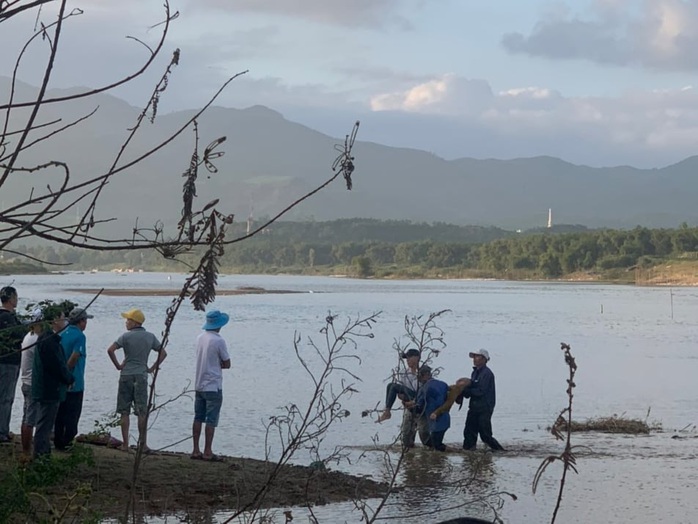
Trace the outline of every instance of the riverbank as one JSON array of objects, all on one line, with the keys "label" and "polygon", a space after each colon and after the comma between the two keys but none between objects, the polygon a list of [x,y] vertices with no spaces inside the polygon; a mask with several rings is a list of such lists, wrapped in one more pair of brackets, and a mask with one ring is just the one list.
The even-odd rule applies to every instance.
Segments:
[{"label": "riverbank", "polygon": [[[323,276],[339,278],[353,278],[387,280],[495,280],[519,282],[560,282],[658,286],[698,286],[698,260],[673,260],[645,267],[616,268],[604,270],[584,271],[562,274],[555,277],[547,277],[534,270],[525,269],[496,271],[456,268],[424,268],[420,266],[399,267],[393,266],[375,267],[370,274],[357,274],[356,268],[344,266],[295,267],[289,268],[270,267],[264,268],[251,267],[231,268],[222,268],[221,275],[279,275],[302,276]],[[174,287],[149,290],[118,288],[105,289],[102,294],[113,296],[176,296],[180,289]],[[303,293],[299,291],[276,289],[266,289],[259,287],[242,287],[234,289],[217,289],[217,295],[271,294]],[[67,291],[79,293],[96,294],[99,288],[74,288]],[[147,268],[145,272],[161,271],[161,268]],[[124,272],[119,274],[128,277],[129,273]],[[12,274],[24,274],[20,272]]]},{"label": "riverbank", "polygon": [[[81,293],[95,295],[99,293],[106,296],[177,296],[181,290],[180,288],[159,289],[139,288],[72,288],[65,290],[74,293]],[[287,294],[302,293],[301,291],[285,290],[270,290],[258,287],[242,287],[234,289],[216,289],[216,294],[220,296],[228,296],[254,294]]]},{"label": "riverbank", "polygon": [[[298,466],[283,466],[273,484],[267,481],[275,463],[239,457],[220,457],[220,461],[192,460],[188,454],[169,452],[158,452],[144,456],[136,486],[136,513],[141,515],[204,514],[240,509],[252,504],[264,508],[281,508],[307,504],[318,505],[381,496],[387,490],[387,486],[369,479],[323,469]],[[80,444],[70,453],[54,452],[50,469],[35,464],[23,465],[21,461],[21,449],[17,438],[15,444],[0,444],[0,516],[4,505],[16,501],[21,494],[15,491],[13,497],[8,490],[17,489],[21,482],[38,478],[44,485],[25,486],[33,507],[40,513],[46,512],[50,506],[60,511],[70,503],[70,511],[79,521],[115,517],[123,514],[130,492],[135,454],[96,445]],[[262,490],[265,494],[259,503],[253,502]]]}]

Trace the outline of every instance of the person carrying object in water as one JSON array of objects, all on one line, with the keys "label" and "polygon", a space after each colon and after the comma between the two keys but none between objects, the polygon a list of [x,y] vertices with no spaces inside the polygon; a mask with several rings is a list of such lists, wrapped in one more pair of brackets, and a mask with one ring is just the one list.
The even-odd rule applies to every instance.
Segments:
[{"label": "person carrying object in water", "polygon": [[481,349],[469,353],[469,357],[473,359],[473,370],[471,376],[471,384],[463,389],[462,396],[469,399],[469,407],[465,423],[463,449],[468,450],[475,450],[478,434],[483,442],[495,451],[505,451],[497,440],[493,437],[491,421],[496,402],[495,377],[491,369],[487,366],[490,356],[487,350]]},{"label": "person carrying object in water", "polygon": [[445,402],[431,413],[433,418],[449,412],[454,403],[459,403],[459,410],[462,406],[462,394],[466,387],[471,384],[471,379],[464,377],[460,377],[454,385],[450,385],[448,389],[448,394]]},{"label": "person carrying object in water", "polygon": [[406,360],[406,368],[404,371],[399,369],[394,371],[392,381],[386,386],[386,395],[385,408],[378,418],[376,422],[380,423],[391,418],[391,410],[397,398],[403,401],[415,400],[419,384],[418,381],[418,370],[420,358],[420,352],[416,349],[410,349],[402,353],[402,358]]},{"label": "person carrying object in water", "polygon": [[[419,350],[413,348],[405,351],[401,356],[405,360],[406,366],[404,370],[398,369],[394,371],[392,381],[387,385],[385,407],[376,422],[382,422],[391,418],[391,411],[395,401],[399,398],[403,404],[415,400],[419,387],[418,373],[421,354]],[[412,409],[404,408],[400,436],[402,445],[408,448],[414,447],[415,438],[418,431],[422,442],[428,437],[428,430],[423,417],[419,417]]]},{"label": "person carrying object in water", "polygon": [[406,405],[414,409],[417,415],[424,420],[428,428],[428,439],[422,443],[427,446],[438,451],[445,451],[446,447],[443,443],[445,432],[450,428],[450,414],[446,411],[437,415],[434,411],[446,402],[448,394],[449,386],[444,382],[433,377],[431,367],[424,365],[419,370],[419,380],[421,385],[415,401],[410,401]]}]

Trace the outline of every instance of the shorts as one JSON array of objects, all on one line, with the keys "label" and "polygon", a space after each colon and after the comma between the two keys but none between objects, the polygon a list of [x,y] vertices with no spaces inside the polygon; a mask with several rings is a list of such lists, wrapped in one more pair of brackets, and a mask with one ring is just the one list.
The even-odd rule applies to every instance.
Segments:
[{"label": "shorts", "polygon": [[195,391],[195,413],[194,420],[197,422],[201,422],[213,427],[218,425],[219,416],[223,398],[222,390],[216,391]]},{"label": "shorts", "polygon": [[24,400],[23,410],[22,425],[34,427],[36,425],[38,412],[38,402],[33,399],[32,394],[32,386],[28,385],[22,384],[21,389]]},{"label": "shorts", "polygon": [[116,412],[119,414],[130,414],[132,403],[134,407],[134,413],[139,416],[146,416],[148,397],[148,386],[147,375],[127,375],[120,377],[118,391]]}]

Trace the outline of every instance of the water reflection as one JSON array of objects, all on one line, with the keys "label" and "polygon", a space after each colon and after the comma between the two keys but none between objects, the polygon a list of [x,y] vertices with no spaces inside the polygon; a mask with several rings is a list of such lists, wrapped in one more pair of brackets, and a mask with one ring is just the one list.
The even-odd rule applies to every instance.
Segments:
[{"label": "water reflection", "polygon": [[440,453],[429,450],[417,449],[406,455],[402,467],[401,481],[404,489],[391,498],[388,513],[401,515],[404,522],[434,522],[433,518],[443,519],[469,516],[493,519],[494,513],[493,508],[500,509],[502,501],[498,495],[497,478],[497,470],[492,454],[488,452],[450,453]]}]

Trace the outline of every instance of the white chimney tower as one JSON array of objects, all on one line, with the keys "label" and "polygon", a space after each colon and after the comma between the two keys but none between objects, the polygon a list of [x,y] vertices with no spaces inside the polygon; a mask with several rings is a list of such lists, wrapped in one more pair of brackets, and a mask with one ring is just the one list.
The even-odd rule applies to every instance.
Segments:
[{"label": "white chimney tower", "polygon": [[552,228],[552,210],[553,209],[549,208],[548,219],[547,228]]}]

